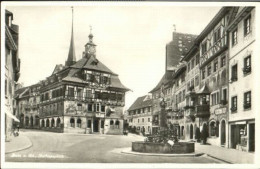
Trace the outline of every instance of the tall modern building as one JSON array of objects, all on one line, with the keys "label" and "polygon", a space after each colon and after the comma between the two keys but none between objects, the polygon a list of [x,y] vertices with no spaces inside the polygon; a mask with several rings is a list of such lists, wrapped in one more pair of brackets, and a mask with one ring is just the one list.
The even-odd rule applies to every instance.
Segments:
[{"label": "tall modern building", "polygon": [[13,13],[7,10],[5,10],[5,88],[5,104],[4,102],[5,108],[5,131],[6,141],[10,141],[11,132],[13,125],[14,121],[20,121],[16,118],[15,103],[14,94],[16,83],[18,80],[20,76],[20,60],[18,55],[19,43],[18,45],[19,31],[19,26],[12,23],[13,19]]},{"label": "tall modern building", "polygon": [[41,85],[40,94],[41,92],[39,113],[40,119],[40,129],[59,132],[84,133],[92,133],[119,134],[123,134],[123,108],[125,104],[125,94],[129,89],[127,88],[121,83],[117,74],[113,72],[97,58],[96,51],[96,46],[93,41],[93,34],[89,33],[89,41],[86,43],[82,58],[77,61],[76,59],[74,43],[73,20],[72,21],[72,28],[70,45],[67,59],[64,65],[56,65],[52,75],[51,75],[41,82]]}]

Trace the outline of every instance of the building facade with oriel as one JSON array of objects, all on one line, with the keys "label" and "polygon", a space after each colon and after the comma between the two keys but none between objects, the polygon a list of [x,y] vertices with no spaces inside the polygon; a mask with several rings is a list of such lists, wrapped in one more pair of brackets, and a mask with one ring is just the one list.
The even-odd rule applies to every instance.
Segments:
[{"label": "building facade with oriel", "polygon": [[129,89],[124,86],[119,79],[118,75],[111,71],[110,69],[97,59],[96,52],[96,46],[93,41],[93,34],[89,33],[89,41],[86,43],[82,58],[76,61],[75,49],[74,45],[73,22],[72,27],[71,38],[68,57],[64,65],[56,65],[52,75],[41,81],[41,85],[40,94],[41,92],[39,113],[40,117],[40,129],[49,131],[75,133],[93,133],[116,134],[123,134],[123,108],[125,104],[125,94]]},{"label": "building facade with oriel", "polygon": [[254,103],[252,97],[255,93],[255,88],[253,84],[253,79],[256,74],[254,67],[257,63],[256,59],[255,46],[256,37],[255,20],[255,7],[234,7],[231,14],[231,18],[228,29],[229,35],[229,74],[230,78],[229,89],[229,134],[229,147],[245,151],[255,151],[255,123],[256,111],[255,107],[256,101]]},{"label": "building facade with oriel", "polygon": [[209,135],[208,142],[214,145],[227,147],[227,143],[228,119],[228,103],[227,105],[228,96],[228,38],[226,30],[230,17],[230,13],[231,7],[224,7],[220,9],[220,10],[198,37],[196,40],[199,46],[200,54],[200,67],[201,77],[200,88],[208,88],[209,92],[210,102],[210,106],[208,112],[208,123],[202,122],[209,127],[208,128]]}]

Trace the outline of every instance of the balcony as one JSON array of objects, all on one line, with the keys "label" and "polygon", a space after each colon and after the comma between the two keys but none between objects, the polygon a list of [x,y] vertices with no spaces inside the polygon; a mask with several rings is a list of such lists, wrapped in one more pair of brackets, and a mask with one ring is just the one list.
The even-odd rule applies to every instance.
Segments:
[{"label": "balcony", "polygon": [[205,117],[209,117],[210,115],[210,106],[208,104],[204,104],[202,105],[197,105],[195,108],[196,113],[195,116],[198,117],[202,117],[200,118]]}]

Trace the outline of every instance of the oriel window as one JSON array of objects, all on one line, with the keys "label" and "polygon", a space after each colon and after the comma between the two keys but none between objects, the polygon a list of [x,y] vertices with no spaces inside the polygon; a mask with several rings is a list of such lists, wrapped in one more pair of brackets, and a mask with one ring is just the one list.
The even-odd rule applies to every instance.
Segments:
[{"label": "oriel window", "polygon": [[206,73],[205,68],[203,68],[202,71],[202,79],[205,79]]},{"label": "oriel window", "polygon": [[251,15],[249,15],[244,21],[244,33],[245,37],[247,35],[251,32]]}]

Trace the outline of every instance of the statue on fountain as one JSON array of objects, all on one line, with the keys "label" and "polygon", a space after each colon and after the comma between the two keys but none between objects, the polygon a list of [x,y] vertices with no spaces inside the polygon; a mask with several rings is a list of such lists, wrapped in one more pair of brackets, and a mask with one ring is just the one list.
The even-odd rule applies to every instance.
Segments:
[{"label": "statue on fountain", "polygon": [[146,137],[145,140],[145,142],[158,143],[167,143],[171,145],[176,144],[178,143],[178,139],[177,126],[174,126],[174,125],[170,128],[171,127],[167,125],[167,114],[165,110],[166,104],[164,97],[161,97],[160,102],[161,111],[159,117],[159,125],[160,127],[157,133],[151,135]]}]

